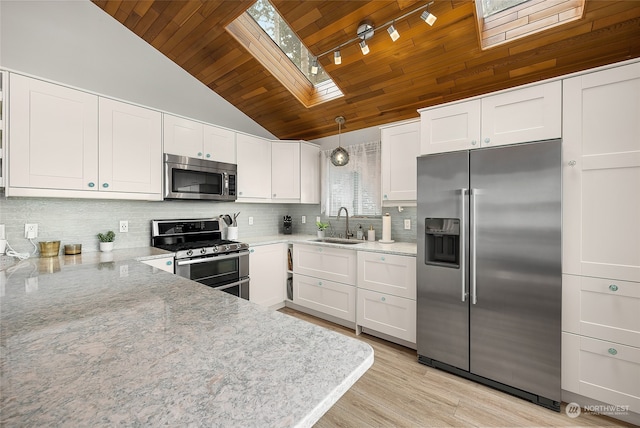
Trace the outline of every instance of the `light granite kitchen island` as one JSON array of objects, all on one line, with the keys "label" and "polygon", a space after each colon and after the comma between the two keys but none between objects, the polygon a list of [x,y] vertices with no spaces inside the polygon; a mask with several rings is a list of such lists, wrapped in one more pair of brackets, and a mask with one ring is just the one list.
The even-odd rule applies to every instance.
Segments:
[{"label": "light granite kitchen island", "polygon": [[59,264],[33,259],[16,264],[0,272],[0,426],[49,426],[178,425],[234,427],[311,426],[340,398],[373,363],[373,349],[367,344],[162,271],[130,259],[101,262],[94,256],[90,262],[68,265],[61,256]]}]

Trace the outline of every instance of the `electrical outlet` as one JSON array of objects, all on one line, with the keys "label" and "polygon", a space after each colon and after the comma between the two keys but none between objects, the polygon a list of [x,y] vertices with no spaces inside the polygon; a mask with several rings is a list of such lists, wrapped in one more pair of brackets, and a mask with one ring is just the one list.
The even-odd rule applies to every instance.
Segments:
[{"label": "electrical outlet", "polygon": [[25,238],[29,239],[33,239],[37,238],[38,234],[38,224],[25,224]]},{"label": "electrical outlet", "polygon": [[122,233],[126,233],[129,231],[128,226],[128,221],[120,221],[120,232]]},{"label": "electrical outlet", "polygon": [[301,223],[304,224],[306,223],[306,216],[303,215],[301,218]]},{"label": "electrical outlet", "polygon": [[411,220],[409,219],[405,219],[404,222],[404,229],[406,230],[410,230],[411,228]]},{"label": "electrical outlet", "polygon": [[120,266],[120,277],[127,277],[128,275],[128,265],[125,264]]},{"label": "electrical outlet", "polygon": [[248,223],[249,225],[253,225],[254,221],[253,217],[251,216],[249,216],[248,219]]}]

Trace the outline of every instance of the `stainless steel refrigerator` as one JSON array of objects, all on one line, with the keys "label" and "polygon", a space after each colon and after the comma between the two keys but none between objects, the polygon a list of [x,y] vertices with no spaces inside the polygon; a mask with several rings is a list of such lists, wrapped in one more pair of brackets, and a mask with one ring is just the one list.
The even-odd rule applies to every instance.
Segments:
[{"label": "stainless steel refrigerator", "polygon": [[417,344],[418,358],[421,363],[449,371],[524,398],[559,412],[561,398],[561,144],[560,139],[540,142],[423,156],[418,158]]}]

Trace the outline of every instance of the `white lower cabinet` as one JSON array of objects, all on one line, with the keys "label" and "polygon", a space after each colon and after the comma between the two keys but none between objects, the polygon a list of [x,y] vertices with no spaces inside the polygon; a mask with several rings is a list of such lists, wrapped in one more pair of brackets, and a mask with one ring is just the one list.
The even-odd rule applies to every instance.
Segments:
[{"label": "white lower cabinet", "polygon": [[358,288],[357,305],[357,325],[371,329],[412,343],[416,343],[416,312],[417,308],[415,299],[409,299]]},{"label": "white lower cabinet", "polygon": [[373,252],[359,251],[357,257],[358,270],[357,275],[357,326],[367,328],[415,345],[416,339],[417,308],[416,303],[416,257]]},{"label": "white lower cabinet", "polygon": [[563,332],[562,337],[562,389],[577,394],[607,403],[619,406],[629,406],[629,412],[640,413],[640,348],[623,345],[616,343]]},{"label": "white lower cabinet", "polygon": [[254,246],[250,248],[249,270],[250,282],[250,288],[249,295],[250,301],[258,304],[262,306],[270,306],[283,305],[286,294],[286,244],[282,243]]},{"label": "white lower cabinet", "polygon": [[317,313],[324,314],[355,324],[356,316],[356,251],[352,250],[315,245],[297,244],[293,244],[293,303],[299,307],[311,309]]},{"label": "white lower cabinet", "polygon": [[311,277],[294,273],[293,277],[294,299],[294,303],[301,306],[335,317],[351,322],[356,322],[355,311],[356,288],[353,286],[319,278]]},{"label": "white lower cabinet", "polygon": [[148,265],[153,267],[170,273],[174,273],[174,257],[173,256],[169,257],[156,258],[147,260],[141,260],[141,262]]}]

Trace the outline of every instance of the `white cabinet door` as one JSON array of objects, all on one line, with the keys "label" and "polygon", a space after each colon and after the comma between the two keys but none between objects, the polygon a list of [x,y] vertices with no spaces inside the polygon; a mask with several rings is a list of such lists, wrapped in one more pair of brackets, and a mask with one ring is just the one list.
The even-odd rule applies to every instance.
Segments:
[{"label": "white cabinet door", "polygon": [[203,147],[203,124],[195,121],[167,114],[163,114],[163,121],[164,152],[171,154],[195,158],[204,158]]},{"label": "white cabinet door", "polygon": [[300,203],[307,204],[320,204],[320,150],[318,145],[301,142],[300,145]]},{"label": "white cabinet door", "polygon": [[357,278],[357,282],[358,288],[362,288],[388,294],[415,300],[417,298],[416,293],[416,258],[414,257],[380,253],[363,251],[357,251],[357,263],[358,267]]},{"label": "white cabinet door", "polygon": [[564,93],[563,106],[563,273],[640,282],[640,188],[640,63],[628,65],[567,79],[563,83]]},{"label": "white cabinet door", "polygon": [[263,306],[269,306],[282,304],[286,296],[286,281],[285,277],[286,267],[285,257],[286,253],[286,244],[280,243],[268,245],[256,246],[250,248],[249,272],[250,280],[250,301]]},{"label": "white cabinet door", "polygon": [[562,327],[564,331],[636,347],[640,348],[640,283],[570,275],[564,274],[563,279],[562,291],[563,295]]},{"label": "white cabinet door", "polygon": [[301,275],[294,273],[293,277],[294,299],[294,303],[307,308],[311,309],[351,322],[355,322],[356,316],[355,304],[356,294],[356,288],[353,286],[335,282],[328,280]]},{"label": "white cabinet door", "polygon": [[141,262],[148,265],[153,267],[170,273],[174,273],[174,257],[164,257],[160,258],[156,258],[147,260],[142,260]]},{"label": "white cabinet door", "polygon": [[100,98],[99,105],[99,161],[100,181],[99,185],[101,191],[148,194],[151,200],[155,194],[161,200],[162,184],[162,120],[160,112],[105,98]]},{"label": "white cabinet door", "polygon": [[300,197],[300,142],[279,142],[273,141],[271,144],[271,172],[272,170],[271,185],[272,199],[279,201],[284,200],[292,200],[299,201]]},{"label": "white cabinet door", "polygon": [[239,133],[236,142],[237,147],[238,197],[239,201],[246,199],[250,199],[266,201],[271,199],[271,141],[253,136]]},{"label": "white cabinet door", "polygon": [[417,158],[420,154],[420,120],[381,129],[382,191],[383,203],[397,201],[417,201]]},{"label": "white cabinet door", "polygon": [[622,406],[629,406],[628,411],[640,413],[640,348],[627,346],[568,333],[562,333],[562,389],[607,403]]},{"label": "white cabinet door", "polygon": [[463,150],[479,147],[481,132],[481,103],[479,99],[421,111],[421,144],[420,155],[435,153]]},{"label": "white cabinet door", "polygon": [[236,152],[236,133],[233,131],[209,125],[204,125],[204,139],[203,148],[204,158],[220,162],[235,164],[237,163]]},{"label": "white cabinet door", "polygon": [[[10,85],[10,103],[11,107],[10,122],[11,135],[10,142],[10,174],[8,186],[16,188],[61,189],[88,191],[93,192],[98,191],[98,96],[18,75],[12,73]],[[10,188],[7,195],[12,195]]]},{"label": "white cabinet door", "polygon": [[356,285],[357,261],[356,251],[336,248],[329,248],[325,246],[317,245],[308,245],[295,243],[293,248],[294,273],[296,273],[351,285]]},{"label": "white cabinet door", "polygon": [[484,147],[527,142],[558,138],[562,137],[562,85],[560,81],[548,83],[520,89],[482,98],[482,125],[481,146]]},{"label": "white cabinet door", "polygon": [[357,325],[371,329],[412,343],[416,343],[417,306],[415,300],[385,294],[359,288],[357,289]]}]

